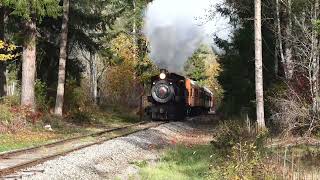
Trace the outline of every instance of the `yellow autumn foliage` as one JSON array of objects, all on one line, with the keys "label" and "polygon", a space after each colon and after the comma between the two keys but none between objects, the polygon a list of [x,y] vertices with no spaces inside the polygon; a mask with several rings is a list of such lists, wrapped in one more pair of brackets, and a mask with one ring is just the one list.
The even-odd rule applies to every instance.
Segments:
[{"label": "yellow autumn foliage", "polygon": [[216,100],[216,105],[220,106],[219,105],[221,102],[223,98],[223,89],[218,80],[218,76],[219,76],[222,70],[220,64],[216,62],[209,65],[208,66],[206,70],[206,74],[208,78],[205,82],[206,86],[214,93]]},{"label": "yellow autumn foliage", "polygon": [[206,63],[206,65],[205,66],[207,79],[205,80],[204,85],[210,89],[214,94],[215,98],[216,106],[218,106],[220,105],[223,98],[223,95],[224,91],[218,80],[218,76],[219,78],[221,71],[222,73],[222,69],[218,61],[218,58],[211,49],[205,46],[202,47],[204,53],[203,56]]},{"label": "yellow autumn foliage", "polygon": [[16,50],[17,47],[15,45],[11,44],[6,44],[4,41],[0,40],[0,61],[6,61],[14,59],[16,56],[17,55],[11,53],[15,50]]},{"label": "yellow autumn foliage", "polygon": [[109,102],[111,101],[115,103],[124,105],[135,106],[139,99],[140,93],[140,89],[139,82],[136,77],[135,70],[135,66],[137,62],[135,62],[134,54],[135,52],[133,40],[131,37],[125,34],[121,34],[111,41],[112,46],[112,50],[116,56],[123,60],[120,64],[109,68],[106,74],[105,83],[105,94],[107,94]]},{"label": "yellow autumn foliage", "polygon": [[114,53],[119,57],[125,61],[124,63],[128,63],[133,65],[137,62],[134,62],[135,56],[135,50],[138,48],[134,46],[133,39],[132,37],[122,33],[117,37],[111,41],[112,48],[111,48]]}]

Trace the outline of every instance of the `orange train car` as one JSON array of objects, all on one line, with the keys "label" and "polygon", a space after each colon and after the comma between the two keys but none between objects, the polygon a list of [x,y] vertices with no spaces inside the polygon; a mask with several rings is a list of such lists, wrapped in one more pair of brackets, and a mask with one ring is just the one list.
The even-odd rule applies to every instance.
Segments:
[{"label": "orange train car", "polygon": [[179,120],[183,119],[187,116],[193,116],[214,110],[214,94],[207,88],[199,86],[196,82],[190,79],[180,75],[174,73],[170,73],[165,70],[161,70],[160,74],[151,78],[151,96],[148,97],[148,100],[151,104],[147,111],[151,118],[155,120]]},{"label": "orange train car", "polygon": [[185,81],[185,85],[187,93],[186,104],[190,110],[191,114],[198,114],[202,112],[206,112],[213,111],[214,109],[214,98],[213,94],[208,88],[199,86],[196,82],[192,80],[187,78]]}]

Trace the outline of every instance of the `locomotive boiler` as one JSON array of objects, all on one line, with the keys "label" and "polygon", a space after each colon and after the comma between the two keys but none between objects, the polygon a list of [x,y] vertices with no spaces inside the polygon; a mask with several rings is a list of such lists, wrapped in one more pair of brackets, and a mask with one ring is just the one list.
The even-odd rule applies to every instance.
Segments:
[{"label": "locomotive boiler", "polygon": [[148,113],[153,120],[183,120],[187,116],[191,116],[198,115],[205,112],[206,113],[214,109],[214,97],[212,92],[208,89],[200,86],[194,81],[190,79],[180,75],[174,73],[170,73],[165,70],[161,70],[160,74],[152,77],[151,80],[151,95],[147,97],[151,105],[148,109]]}]

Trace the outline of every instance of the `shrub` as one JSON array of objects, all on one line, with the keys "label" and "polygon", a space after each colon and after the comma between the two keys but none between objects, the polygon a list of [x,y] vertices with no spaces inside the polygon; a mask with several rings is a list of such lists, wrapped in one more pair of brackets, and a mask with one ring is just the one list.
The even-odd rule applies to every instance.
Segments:
[{"label": "shrub", "polygon": [[90,124],[92,119],[93,119],[93,117],[91,113],[87,111],[77,111],[73,112],[69,118],[73,121],[72,122],[79,124]]},{"label": "shrub", "polygon": [[50,102],[47,99],[47,88],[48,90],[46,83],[41,81],[42,80],[36,80],[35,85],[35,96],[37,108],[38,109],[41,111],[47,111],[49,110],[49,106]]},{"label": "shrub", "polygon": [[25,114],[24,114],[20,112],[16,111],[10,107],[2,104],[1,106],[0,104],[0,133],[4,133],[21,131],[22,129],[26,128],[27,123]]},{"label": "shrub", "polygon": [[20,95],[12,95],[14,96],[9,96],[3,97],[3,104],[4,104],[10,107],[19,106],[20,104]]},{"label": "shrub", "polygon": [[5,105],[0,105],[0,122],[6,124],[12,123],[10,122],[13,120],[14,116],[10,109],[11,108]]},{"label": "shrub", "polygon": [[218,154],[222,158],[217,167],[218,172],[220,172],[220,176],[225,177],[222,179],[260,179],[266,176],[269,171],[268,166],[265,166],[264,159],[265,151],[264,144],[268,133],[263,133],[259,134],[249,133],[246,127],[242,121],[230,120],[221,123],[217,128],[215,141],[212,143]]},{"label": "shrub", "polygon": [[246,130],[248,129],[244,128],[241,122],[234,120],[230,120],[222,122],[219,125],[215,135],[215,141],[212,142],[213,145],[218,149],[223,149],[230,150],[233,146],[239,142],[249,139],[251,138],[250,133]]},{"label": "shrub", "polygon": [[64,110],[67,112],[75,112],[80,110],[81,112],[81,109],[85,109],[89,106],[91,105],[91,100],[85,89],[84,89],[80,86],[74,81],[68,81],[66,85],[65,94],[65,103]]},{"label": "shrub", "polygon": [[291,87],[286,85],[279,85],[276,86],[268,92],[268,105],[270,113],[270,119],[272,122],[272,127],[278,127],[276,130],[282,132],[286,136],[299,134],[300,135],[306,135],[311,133],[319,124],[320,120],[318,115],[312,114],[312,109],[310,101],[308,96],[304,96]]},{"label": "shrub", "polygon": [[270,173],[268,167],[264,163],[264,157],[258,149],[254,142],[246,141],[242,142],[237,142],[231,149],[230,153],[227,157],[222,163],[222,165],[218,167],[219,172],[220,170],[221,176],[225,179],[263,179]]}]

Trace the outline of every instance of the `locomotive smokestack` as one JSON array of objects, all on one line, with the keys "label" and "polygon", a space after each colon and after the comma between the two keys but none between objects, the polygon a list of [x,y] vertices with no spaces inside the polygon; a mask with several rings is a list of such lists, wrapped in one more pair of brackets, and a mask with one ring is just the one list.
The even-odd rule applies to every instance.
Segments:
[{"label": "locomotive smokestack", "polygon": [[160,69],[160,73],[168,74],[168,70],[164,69]]}]

